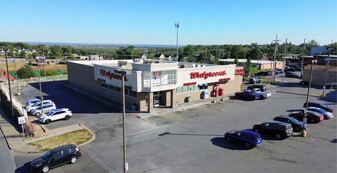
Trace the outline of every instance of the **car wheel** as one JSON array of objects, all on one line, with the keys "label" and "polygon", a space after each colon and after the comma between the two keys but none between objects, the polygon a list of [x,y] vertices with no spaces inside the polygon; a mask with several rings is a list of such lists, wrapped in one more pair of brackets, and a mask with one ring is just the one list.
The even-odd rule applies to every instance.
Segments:
[{"label": "car wheel", "polygon": [[52,121],[49,119],[48,119],[44,122],[47,124],[48,124]]},{"label": "car wheel", "polygon": [[77,162],[77,158],[76,157],[72,157],[70,161],[72,164],[73,164]]},{"label": "car wheel", "polygon": [[42,114],[38,112],[37,114],[36,112],[36,116],[40,116]]},{"label": "car wheel", "polygon": [[227,136],[226,139],[226,141],[230,142],[231,141],[231,137]]},{"label": "car wheel", "polygon": [[248,149],[251,148],[251,144],[249,143],[245,143],[245,147]]},{"label": "car wheel", "polygon": [[279,139],[281,138],[281,135],[280,134],[276,134],[276,138]]},{"label": "car wheel", "polygon": [[46,166],[43,166],[42,171],[43,173],[47,173],[49,170],[50,169],[48,165],[44,165]]},{"label": "car wheel", "polygon": [[258,129],[254,129],[254,130],[257,134],[259,131]]},{"label": "car wheel", "polygon": [[65,120],[69,120],[70,118],[69,114],[68,116],[67,114],[65,117]]},{"label": "car wheel", "polygon": [[264,98],[264,96],[261,95],[260,98],[262,101]]}]

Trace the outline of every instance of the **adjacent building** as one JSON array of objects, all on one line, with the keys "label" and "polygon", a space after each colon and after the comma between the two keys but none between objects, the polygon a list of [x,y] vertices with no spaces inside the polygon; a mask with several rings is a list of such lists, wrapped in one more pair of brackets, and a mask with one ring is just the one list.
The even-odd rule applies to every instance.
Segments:
[{"label": "adjacent building", "polygon": [[222,97],[232,95],[241,89],[242,81],[243,69],[233,64],[223,65],[203,64],[187,63],[171,61],[163,61],[157,60],[153,61],[144,59],[146,60],[124,60],[80,61],[68,61],[68,79],[71,84],[80,88],[94,93],[117,103],[122,103],[122,86],[121,88],[122,78],[121,71],[126,72],[125,81],[126,106],[141,112],[151,112],[155,108],[175,108],[177,104],[202,99],[206,99],[210,97]]}]

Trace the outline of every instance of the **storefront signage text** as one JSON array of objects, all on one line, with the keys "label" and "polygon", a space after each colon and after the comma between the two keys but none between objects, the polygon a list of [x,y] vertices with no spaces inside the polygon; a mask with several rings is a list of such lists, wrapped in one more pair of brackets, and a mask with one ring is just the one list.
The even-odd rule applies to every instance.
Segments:
[{"label": "storefront signage text", "polygon": [[226,71],[224,70],[225,71],[213,72],[207,72],[205,71],[201,73],[199,72],[192,72],[190,73],[191,79],[200,78],[208,79],[206,78],[211,77],[224,76],[226,75]]},{"label": "storefront signage text", "polygon": [[[100,75],[103,76],[108,77],[106,78],[112,79],[113,78],[118,80],[122,80],[122,75],[113,73],[112,72],[101,69],[100,71]],[[125,81],[127,81],[127,79],[125,76]]]}]

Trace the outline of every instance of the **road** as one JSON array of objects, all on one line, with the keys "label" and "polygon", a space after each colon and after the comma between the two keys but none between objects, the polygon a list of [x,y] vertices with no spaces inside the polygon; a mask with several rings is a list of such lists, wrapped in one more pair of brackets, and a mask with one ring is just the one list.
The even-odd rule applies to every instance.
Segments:
[{"label": "road", "polygon": [[[9,149],[5,139],[3,135],[2,131],[0,131],[0,172],[3,173],[7,173],[14,172],[15,168],[16,168],[14,160],[13,151]],[[0,126],[5,123],[7,123],[8,122],[1,117],[4,115],[4,114],[1,108],[0,109]]]}]

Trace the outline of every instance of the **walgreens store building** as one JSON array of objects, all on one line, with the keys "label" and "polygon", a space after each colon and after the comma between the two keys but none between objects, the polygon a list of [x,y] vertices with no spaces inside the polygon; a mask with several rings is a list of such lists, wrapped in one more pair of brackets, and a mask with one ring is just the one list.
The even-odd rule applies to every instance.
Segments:
[{"label": "walgreens store building", "polygon": [[127,109],[131,109],[142,112],[150,112],[157,108],[175,108],[178,104],[203,99],[221,98],[225,96],[234,95],[234,92],[240,91],[242,83],[243,68],[237,68],[235,64],[225,65],[199,64],[190,64],[178,62],[143,61],[138,59],[136,63],[132,60],[104,60],[102,61],[72,61],[68,62],[68,79],[71,84],[83,90],[97,94],[99,96],[107,98],[113,103],[122,103],[122,75],[117,71],[123,71],[127,73],[125,77],[125,85],[126,103]]}]

